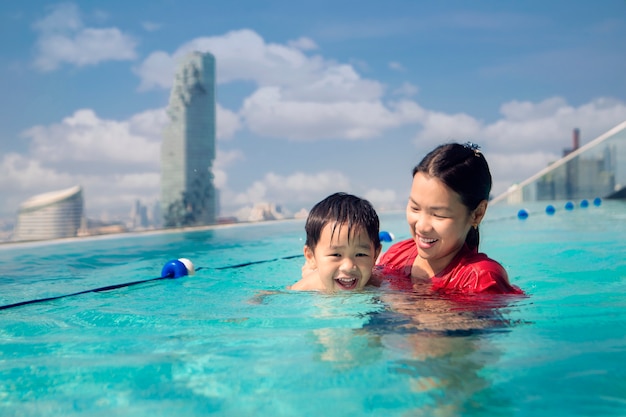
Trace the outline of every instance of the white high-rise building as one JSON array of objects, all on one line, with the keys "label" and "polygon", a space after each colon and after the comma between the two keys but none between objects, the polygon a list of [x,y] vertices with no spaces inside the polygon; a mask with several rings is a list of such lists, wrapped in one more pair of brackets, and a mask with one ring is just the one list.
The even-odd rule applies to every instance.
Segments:
[{"label": "white high-rise building", "polygon": [[212,166],[215,156],[216,115],[215,110],[215,58],[209,53],[194,52],[184,59],[175,77],[167,111],[171,123],[165,129],[161,152],[161,186],[162,190],[161,205],[165,227],[169,227],[212,224],[216,222],[217,211],[216,192],[213,182]]},{"label": "white high-rise building", "polygon": [[20,206],[13,240],[18,241],[56,239],[77,236],[83,220],[83,213],[84,207],[82,189],[79,185],[71,188],[37,195],[27,200]]}]

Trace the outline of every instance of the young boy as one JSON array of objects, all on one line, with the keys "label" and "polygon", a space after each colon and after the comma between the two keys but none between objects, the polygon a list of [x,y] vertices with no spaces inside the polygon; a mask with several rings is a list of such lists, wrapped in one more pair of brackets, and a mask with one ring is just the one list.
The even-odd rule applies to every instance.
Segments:
[{"label": "young boy", "polygon": [[379,219],[377,213],[368,201],[347,193],[335,193],[316,204],[310,211],[305,225],[306,243],[304,247],[305,263],[302,269],[302,279],[290,287],[291,290],[319,290],[329,292],[344,290],[362,290],[371,277],[373,268],[382,248],[379,236]]}]

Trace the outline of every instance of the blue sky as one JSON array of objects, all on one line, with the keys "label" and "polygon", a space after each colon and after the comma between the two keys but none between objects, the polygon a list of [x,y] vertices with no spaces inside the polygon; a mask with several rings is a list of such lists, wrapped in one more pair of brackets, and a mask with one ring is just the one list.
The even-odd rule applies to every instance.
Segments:
[{"label": "blue sky", "polygon": [[273,202],[293,213],[336,191],[348,191],[367,198],[380,210],[404,208],[409,190],[411,169],[427,151],[442,142],[471,140],[481,145],[493,172],[495,196],[540,170],[570,146],[573,127],[580,128],[583,145],[626,119],[626,2],[622,0],[584,1],[421,1],[407,0],[369,1],[180,1],[166,0],[57,3],[34,0],[0,3],[0,219],[14,219],[20,203],[35,194],[83,185],[87,215],[91,218],[124,219],[137,199],[150,207],[160,196],[159,150],[169,93],[177,60],[192,50],[211,51],[217,59],[218,140],[214,174],[221,193],[221,215],[242,214],[257,202]]}]

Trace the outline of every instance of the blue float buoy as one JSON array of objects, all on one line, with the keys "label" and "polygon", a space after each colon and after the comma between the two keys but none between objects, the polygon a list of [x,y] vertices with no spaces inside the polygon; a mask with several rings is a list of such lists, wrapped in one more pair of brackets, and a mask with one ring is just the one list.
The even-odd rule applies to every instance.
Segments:
[{"label": "blue float buoy", "polygon": [[187,268],[184,263],[177,259],[168,261],[163,267],[161,274],[161,278],[177,278],[188,275],[189,272]]},{"label": "blue float buoy", "polygon": [[593,201],[593,204],[596,206],[600,206],[602,202],[602,199],[600,197],[596,197]]},{"label": "blue float buoy", "polygon": [[392,233],[385,231],[380,231],[379,234],[379,238],[381,242],[391,242],[394,240],[394,236]]},{"label": "blue float buoy", "polygon": [[547,205],[545,211],[548,215],[552,215],[554,214],[556,210],[554,206],[552,205]]},{"label": "blue float buoy", "polygon": [[520,209],[517,214],[517,216],[518,218],[523,220],[528,218],[529,214],[526,209]]},{"label": "blue float buoy", "polygon": [[570,201],[569,201],[564,205],[566,206],[564,206],[566,210],[573,210],[574,208],[574,203]]},{"label": "blue float buoy", "polygon": [[588,207],[589,205],[589,204],[588,200],[584,199],[580,202],[580,206],[584,208]]}]

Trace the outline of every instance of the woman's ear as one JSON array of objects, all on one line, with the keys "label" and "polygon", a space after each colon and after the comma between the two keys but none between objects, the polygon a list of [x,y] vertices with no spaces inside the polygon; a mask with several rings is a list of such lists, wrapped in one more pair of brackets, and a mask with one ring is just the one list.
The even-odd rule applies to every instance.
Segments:
[{"label": "woman's ear", "polygon": [[317,269],[314,253],[314,251],[307,245],[304,246],[304,251],[305,261],[308,267],[312,269]]},{"label": "woman's ear", "polygon": [[484,217],[486,213],[488,203],[487,200],[482,200],[478,205],[474,211],[472,213],[472,218],[471,220],[472,226],[477,227],[480,223]]}]

